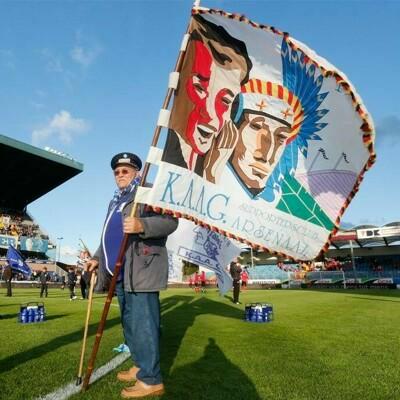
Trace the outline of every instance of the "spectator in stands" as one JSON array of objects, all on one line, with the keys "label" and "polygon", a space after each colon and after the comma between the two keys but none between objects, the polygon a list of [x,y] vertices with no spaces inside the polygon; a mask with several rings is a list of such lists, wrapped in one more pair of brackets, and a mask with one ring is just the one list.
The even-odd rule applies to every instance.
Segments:
[{"label": "spectator in stands", "polygon": [[17,236],[19,235],[17,226],[14,224],[12,224],[10,228],[10,235],[13,236]]},{"label": "spectator in stands", "polygon": [[47,270],[47,267],[44,267],[40,275],[40,282],[41,286],[40,297],[43,297],[43,292],[45,295],[45,297],[48,297],[48,282],[50,279],[50,275]]},{"label": "spectator in stands", "polygon": [[70,292],[70,301],[74,300],[78,297],[75,294],[75,287],[77,279],[77,277],[75,271],[73,267],[71,267],[69,268],[68,277],[68,284]]},{"label": "spectator in stands", "polygon": [[230,273],[233,280],[233,302],[236,304],[241,304],[239,301],[240,285],[240,281],[242,269],[240,264],[237,260],[237,259],[230,263]]},{"label": "spectator in stands", "polygon": [[11,285],[12,275],[13,277],[11,266],[7,263],[3,271],[3,279],[5,280],[7,289],[7,293],[6,296],[8,297],[12,297],[12,289]]},{"label": "spectator in stands", "polygon": [[24,213],[19,215],[14,213],[10,214],[0,214],[0,234],[3,234],[13,236],[24,236],[28,238],[40,237],[43,239],[48,240],[48,236],[41,234],[40,228],[37,224],[33,224],[32,221],[27,214]]},{"label": "spectator in stands", "polygon": [[246,290],[247,288],[247,284],[249,277],[246,269],[243,269],[243,270],[241,274],[242,290]]}]

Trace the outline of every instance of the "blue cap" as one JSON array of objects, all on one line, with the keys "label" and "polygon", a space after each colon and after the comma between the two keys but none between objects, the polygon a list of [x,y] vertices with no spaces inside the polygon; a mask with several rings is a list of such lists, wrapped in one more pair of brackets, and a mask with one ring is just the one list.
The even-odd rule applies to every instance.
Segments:
[{"label": "blue cap", "polygon": [[111,167],[113,170],[119,165],[129,165],[133,167],[139,171],[142,167],[142,162],[140,158],[136,155],[132,153],[124,152],[126,153],[119,153],[114,156],[111,161]]}]

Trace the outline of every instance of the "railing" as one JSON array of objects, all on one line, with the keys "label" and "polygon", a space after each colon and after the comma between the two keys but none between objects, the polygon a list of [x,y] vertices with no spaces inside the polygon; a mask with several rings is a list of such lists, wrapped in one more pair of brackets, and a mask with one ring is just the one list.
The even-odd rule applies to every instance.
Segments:
[{"label": "railing", "polygon": [[347,271],[314,271],[310,272],[294,271],[284,271],[275,266],[257,266],[256,268],[248,270],[250,281],[275,280],[282,282],[280,283],[302,280],[309,283],[337,283],[341,282],[354,283],[366,283],[381,280],[400,284],[400,272],[398,269],[394,269],[385,271],[345,270]]}]

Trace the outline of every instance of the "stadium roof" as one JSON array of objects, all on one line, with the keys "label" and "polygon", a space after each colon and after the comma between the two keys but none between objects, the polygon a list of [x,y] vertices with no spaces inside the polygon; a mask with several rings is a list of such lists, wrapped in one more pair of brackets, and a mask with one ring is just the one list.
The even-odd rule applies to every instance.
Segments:
[{"label": "stadium roof", "polygon": [[[348,230],[340,230],[333,236],[330,248],[337,248],[335,249],[347,248],[351,246],[363,248],[368,247],[390,246],[399,245],[400,239],[400,222],[392,222],[380,227],[373,225],[360,225]],[[351,240],[352,244],[349,244]]]},{"label": "stadium roof", "polygon": [[2,166],[1,169],[1,189],[0,208],[5,209],[9,209],[22,211],[27,205],[83,171],[83,164],[76,161],[61,153],[41,149],[5,136],[0,135],[0,158]]}]

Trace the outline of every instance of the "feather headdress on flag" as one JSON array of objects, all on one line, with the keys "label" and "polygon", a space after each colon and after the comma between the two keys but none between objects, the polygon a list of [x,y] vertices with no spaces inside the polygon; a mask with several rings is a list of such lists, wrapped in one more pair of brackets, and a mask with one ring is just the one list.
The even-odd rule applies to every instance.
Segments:
[{"label": "feather headdress on flag", "polygon": [[238,104],[232,117],[233,122],[238,124],[246,111],[274,119],[291,128],[291,132],[287,141],[283,154],[268,180],[263,192],[263,198],[269,201],[273,201],[275,197],[274,191],[281,192],[280,183],[286,174],[293,175],[297,166],[299,151],[306,159],[309,140],[322,140],[317,133],[328,125],[320,121],[330,110],[319,108],[329,92],[320,93],[323,81],[323,77],[318,70],[303,53],[289,47],[285,37],[282,41],[281,52],[283,80],[283,85],[256,79],[252,79],[242,87],[241,92],[238,96]]}]

